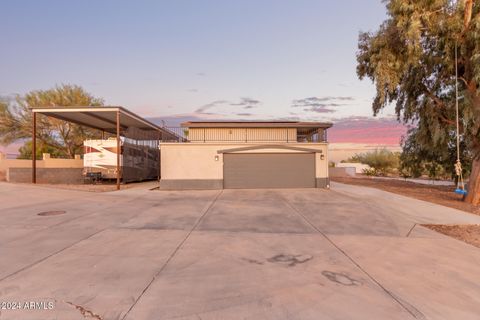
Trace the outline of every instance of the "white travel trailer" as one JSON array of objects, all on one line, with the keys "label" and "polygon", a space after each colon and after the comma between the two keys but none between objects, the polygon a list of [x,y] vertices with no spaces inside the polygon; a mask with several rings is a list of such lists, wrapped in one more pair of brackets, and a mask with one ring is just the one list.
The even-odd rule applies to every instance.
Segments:
[{"label": "white travel trailer", "polygon": [[[84,141],[84,157],[83,161],[84,165],[84,176],[98,175],[103,179],[115,179],[117,171],[117,142],[115,138],[104,140],[88,140]],[[123,162],[123,156],[121,153],[120,158],[120,165],[122,168]],[[121,145],[123,145],[123,141],[121,141]]]},{"label": "white travel trailer", "polygon": [[[147,180],[158,179],[160,170],[158,141],[154,140],[138,140],[122,137],[120,141],[120,177],[123,182],[142,181]],[[117,179],[117,144],[116,137],[104,140],[88,140],[84,141],[84,177],[95,180],[104,179]]]}]

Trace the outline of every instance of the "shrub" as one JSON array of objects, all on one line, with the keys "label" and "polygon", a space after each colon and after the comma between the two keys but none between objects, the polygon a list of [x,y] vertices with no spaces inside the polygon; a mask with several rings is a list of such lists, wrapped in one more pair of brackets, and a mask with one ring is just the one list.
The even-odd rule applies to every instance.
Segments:
[{"label": "shrub", "polygon": [[376,151],[361,154],[357,154],[348,160],[354,162],[358,162],[369,165],[371,169],[364,170],[365,175],[386,175],[393,172],[398,169],[399,165],[399,153],[394,153],[385,149],[375,150]]}]

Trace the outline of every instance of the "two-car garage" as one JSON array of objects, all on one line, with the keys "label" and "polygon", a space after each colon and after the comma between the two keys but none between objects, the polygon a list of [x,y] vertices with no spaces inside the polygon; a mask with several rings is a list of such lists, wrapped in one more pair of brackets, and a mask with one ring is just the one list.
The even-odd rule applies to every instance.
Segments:
[{"label": "two-car garage", "polygon": [[224,188],[234,189],[235,188],[316,188],[315,169],[315,153],[225,153],[223,156],[223,170]]}]

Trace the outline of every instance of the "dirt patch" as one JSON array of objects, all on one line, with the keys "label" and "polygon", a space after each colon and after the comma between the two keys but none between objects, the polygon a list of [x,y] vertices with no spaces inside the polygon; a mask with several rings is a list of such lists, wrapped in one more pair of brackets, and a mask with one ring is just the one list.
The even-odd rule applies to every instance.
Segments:
[{"label": "dirt patch", "polygon": [[332,177],[331,180],[334,181],[347,184],[358,185],[375,188],[413,198],[434,203],[464,211],[480,215],[480,208],[471,205],[462,201],[462,196],[454,193],[455,187],[453,186],[445,186],[425,185],[407,181],[382,179],[363,178],[365,177],[356,178]]},{"label": "dirt patch", "polygon": [[480,248],[480,225],[438,225],[424,224],[423,226],[435,231],[462,241],[468,243],[472,245]]}]

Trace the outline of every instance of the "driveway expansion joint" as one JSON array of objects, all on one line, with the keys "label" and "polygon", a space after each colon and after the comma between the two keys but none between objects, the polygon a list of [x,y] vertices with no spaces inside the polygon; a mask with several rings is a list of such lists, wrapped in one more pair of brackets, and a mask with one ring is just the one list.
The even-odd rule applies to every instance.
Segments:
[{"label": "driveway expansion joint", "polygon": [[193,232],[198,226],[203,219],[208,213],[214,205],[220,196],[223,192],[223,188],[214,198],[202,214],[197,220],[191,229],[185,237],[173,251],[166,261],[162,266],[159,271],[155,273],[153,277],[137,298],[136,298],[134,302],[126,312],[121,320],[127,319],[126,318],[130,312],[135,306],[138,302],[148,290],[153,283],[157,278],[163,271],[176,254],[182,247],[188,239]]},{"label": "driveway expansion joint", "polygon": [[93,237],[98,234],[108,229],[109,228],[104,228],[94,233],[71,244],[40,259],[24,267],[19,269],[14,272],[7,275],[0,279],[0,283],[1,282],[9,278],[34,266],[39,264],[52,257],[55,256],[60,253],[73,247],[79,243],[83,241]]},{"label": "driveway expansion joint", "polygon": [[411,228],[406,235],[407,239],[409,237],[411,233],[417,225],[417,223],[414,223],[414,224]]},{"label": "driveway expansion joint", "polygon": [[387,289],[377,280],[370,274],[357,262],[334,242],[333,240],[317,227],[306,217],[294,206],[284,197],[282,197],[284,202],[295,212],[308,224],[325,238],[329,242],[342,254],[348,259],[360,270],[369,278],[389,296],[415,319],[426,319],[424,315],[417,309],[414,306],[400,298]]},{"label": "driveway expansion joint", "polygon": [[[7,275],[0,279],[0,283],[1,282],[15,275],[28,269],[45,261],[50,258],[55,256],[73,247],[83,241],[87,240],[104,231],[114,228],[116,226],[108,226],[101,229],[77,241],[38,260],[33,262],[32,263],[21,268],[12,273]],[[113,207],[113,205],[97,210],[88,214],[82,216],[78,216],[68,220],[60,222],[56,224],[47,227],[41,230],[46,230],[53,229],[58,226],[67,224],[75,220],[87,217],[103,212],[106,208]],[[136,201],[144,197],[142,194],[138,196],[124,201],[122,202],[131,202]],[[138,213],[137,216],[141,214],[142,213]]]}]

